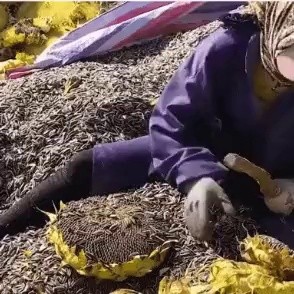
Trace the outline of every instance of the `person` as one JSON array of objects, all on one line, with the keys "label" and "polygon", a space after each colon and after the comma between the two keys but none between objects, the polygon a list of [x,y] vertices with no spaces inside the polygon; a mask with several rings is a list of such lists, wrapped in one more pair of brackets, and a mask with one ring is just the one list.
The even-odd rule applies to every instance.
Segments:
[{"label": "person", "polygon": [[[222,163],[224,156],[231,152],[238,153],[267,170],[277,179],[289,179],[294,178],[294,95],[292,88],[294,77],[293,63],[294,27],[294,2],[266,2],[250,4],[246,13],[235,12],[223,18],[224,24],[200,43],[174,74],[161,95],[152,113],[149,124],[149,135],[126,141],[95,145],[93,148],[76,154],[64,167],[42,182],[0,216],[0,235],[15,233],[31,224],[42,222],[45,217],[37,208],[48,211],[61,200],[66,201],[75,200],[92,195],[104,195],[142,186],[147,182],[157,180],[169,183],[187,196],[185,207],[185,216],[188,227],[194,237],[203,240],[211,239],[214,222],[210,214],[211,205],[217,204],[226,214],[235,214],[236,206],[242,204],[252,208],[252,216],[258,220],[262,228],[270,233],[293,240],[289,237],[292,230],[292,217],[288,217],[286,222],[282,222],[279,215],[273,214],[265,204],[260,194],[258,185],[248,176],[227,169]],[[291,194],[291,179],[281,191]]]}]

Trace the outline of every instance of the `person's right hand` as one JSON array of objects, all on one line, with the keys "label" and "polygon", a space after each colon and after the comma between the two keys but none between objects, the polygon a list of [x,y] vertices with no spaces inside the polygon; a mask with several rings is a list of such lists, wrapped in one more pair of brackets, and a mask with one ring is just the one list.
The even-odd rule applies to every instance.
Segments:
[{"label": "person's right hand", "polygon": [[213,217],[211,213],[211,210],[214,205],[221,209],[225,213],[231,215],[235,215],[235,210],[229,198],[220,185],[211,178],[202,178],[193,185],[191,187],[188,192],[184,207],[184,216],[186,224],[190,232],[193,237],[199,240],[206,241],[211,239],[212,237],[215,224]]},{"label": "person's right hand", "polygon": [[[245,174],[247,175],[258,184],[260,193],[263,197],[264,203],[268,209],[272,212],[285,215],[289,215],[293,212],[294,208],[294,179],[272,179],[272,177],[267,171],[245,158],[237,154],[230,153],[225,156],[224,161],[225,165],[231,169],[231,170],[244,175]],[[228,189],[233,182],[232,180],[226,185]],[[230,172],[236,176],[236,173]]]},{"label": "person's right hand", "polygon": [[278,195],[272,198],[266,197],[266,195],[264,195],[264,201],[269,210],[270,210],[275,213],[286,215],[290,215],[294,209],[294,180],[292,179],[276,179],[274,180],[277,184],[277,188],[278,186],[280,191]]}]

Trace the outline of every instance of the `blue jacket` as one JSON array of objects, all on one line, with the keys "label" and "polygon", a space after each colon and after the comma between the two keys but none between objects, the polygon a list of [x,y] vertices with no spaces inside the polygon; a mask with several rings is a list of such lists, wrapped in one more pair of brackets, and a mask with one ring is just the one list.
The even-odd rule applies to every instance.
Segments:
[{"label": "blue jacket", "polygon": [[253,28],[237,30],[233,29],[220,28],[201,42],[190,57],[179,68],[166,87],[159,100],[151,117],[149,128],[150,134],[152,162],[154,171],[159,174],[168,182],[173,183],[182,191],[187,183],[192,182],[202,177],[207,176],[219,181],[223,180],[228,172],[221,162],[224,156],[230,152],[238,153],[267,169],[275,177],[294,177],[294,92],[290,91],[279,96],[271,110],[263,114],[258,100],[253,94],[253,76],[254,66],[260,61],[259,42],[259,32]]}]

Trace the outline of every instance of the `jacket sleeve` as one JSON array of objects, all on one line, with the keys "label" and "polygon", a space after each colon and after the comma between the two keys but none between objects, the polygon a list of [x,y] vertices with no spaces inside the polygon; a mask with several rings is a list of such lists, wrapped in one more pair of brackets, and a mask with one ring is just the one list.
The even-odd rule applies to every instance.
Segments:
[{"label": "jacket sleeve", "polygon": [[214,118],[215,104],[215,78],[218,65],[221,62],[222,54],[218,54],[218,45],[213,43],[218,39],[209,38],[198,45],[194,53],[181,65],[168,84],[162,94],[153,112],[150,120],[149,129],[151,148],[152,162],[155,173],[159,173],[163,179],[172,184],[177,186],[180,191],[186,192],[189,185],[203,177],[210,177],[217,181],[223,180],[227,172],[226,167],[220,163],[214,154],[208,149],[202,146],[200,137],[198,141],[194,127],[196,125],[201,127],[202,123],[210,123],[210,120]]}]

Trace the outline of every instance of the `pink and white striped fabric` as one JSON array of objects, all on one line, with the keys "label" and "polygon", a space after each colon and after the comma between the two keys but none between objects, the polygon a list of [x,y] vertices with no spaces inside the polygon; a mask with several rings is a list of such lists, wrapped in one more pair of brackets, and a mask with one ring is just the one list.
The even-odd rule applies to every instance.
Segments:
[{"label": "pink and white striped fabric", "polygon": [[7,78],[17,78],[31,73],[40,70],[51,67],[62,66],[88,57],[100,55],[152,39],[168,34],[193,29],[213,21],[230,11],[247,2],[195,2],[189,1],[161,2],[140,1],[136,2],[126,2],[111,10],[86,23],[80,27],[64,36],[44,51],[37,59],[33,65],[15,69],[9,72]]}]

